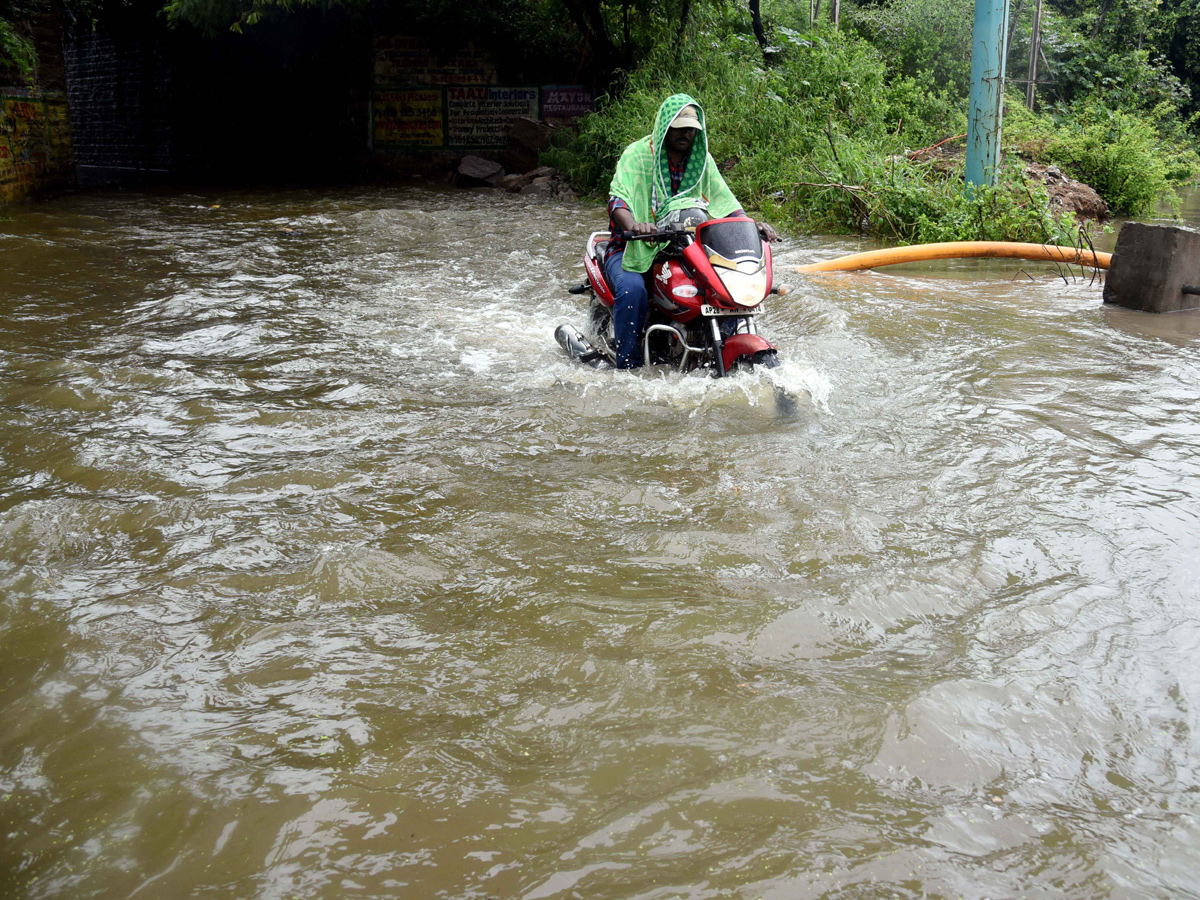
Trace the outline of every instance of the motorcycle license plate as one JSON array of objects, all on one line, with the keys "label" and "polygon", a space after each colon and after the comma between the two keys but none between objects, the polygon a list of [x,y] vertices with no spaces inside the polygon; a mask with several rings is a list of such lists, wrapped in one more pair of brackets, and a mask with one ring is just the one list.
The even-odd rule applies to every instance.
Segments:
[{"label": "motorcycle license plate", "polygon": [[701,309],[702,315],[707,316],[719,317],[728,316],[740,316],[755,315],[760,311],[756,308],[735,310],[719,308],[708,304],[702,304]]}]

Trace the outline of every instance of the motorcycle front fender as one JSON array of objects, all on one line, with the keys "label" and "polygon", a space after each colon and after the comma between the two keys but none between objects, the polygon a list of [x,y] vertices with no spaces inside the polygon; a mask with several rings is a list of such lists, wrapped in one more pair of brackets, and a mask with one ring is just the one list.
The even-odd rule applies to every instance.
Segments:
[{"label": "motorcycle front fender", "polygon": [[743,357],[750,357],[763,351],[775,351],[774,346],[760,336],[752,334],[736,334],[724,340],[723,344],[722,353],[725,371],[731,371],[737,361]]}]

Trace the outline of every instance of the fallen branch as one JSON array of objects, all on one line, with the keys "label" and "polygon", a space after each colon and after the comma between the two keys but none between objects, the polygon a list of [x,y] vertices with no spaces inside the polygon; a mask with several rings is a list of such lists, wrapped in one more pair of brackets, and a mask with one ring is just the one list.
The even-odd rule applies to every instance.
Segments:
[{"label": "fallen branch", "polygon": [[961,134],[949,137],[935,144],[925,148],[914,151],[907,152],[906,155],[908,159],[912,160],[924,154],[929,153],[939,148],[948,143],[967,137],[966,133]]},{"label": "fallen branch", "polygon": [[796,182],[794,186],[801,187],[824,188],[834,188],[856,193],[867,193],[867,189],[861,186],[856,185],[852,185],[836,182],[817,183],[809,182]]}]

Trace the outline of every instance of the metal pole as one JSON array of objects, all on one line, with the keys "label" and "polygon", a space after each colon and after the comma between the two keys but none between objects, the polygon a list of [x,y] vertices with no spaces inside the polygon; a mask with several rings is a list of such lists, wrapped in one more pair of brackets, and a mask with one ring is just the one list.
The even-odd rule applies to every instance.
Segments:
[{"label": "metal pole", "polygon": [[1031,39],[1031,44],[1026,93],[1026,105],[1032,111],[1035,104],[1038,54],[1040,50],[1041,40],[1040,29],[1042,13],[1042,0],[1036,0]]},{"label": "metal pole", "polygon": [[1007,32],[1008,0],[975,0],[975,12],[970,94],[968,116],[968,133],[966,167],[966,181],[968,185],[995,183],[999,162],[1005,60],[1003,51]]}]

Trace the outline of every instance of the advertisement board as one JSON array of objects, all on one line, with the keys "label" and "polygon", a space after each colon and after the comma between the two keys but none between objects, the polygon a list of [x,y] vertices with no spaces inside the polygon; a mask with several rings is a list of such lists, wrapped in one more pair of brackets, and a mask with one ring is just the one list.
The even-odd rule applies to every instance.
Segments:
[{"label": "advertisement board", "polygon": [[447,86],[447,143],[450,147],[467,149],[502,148],[507,145],[509,127],[515,119],[522,116],[538,117],[539,89],[534,87],[468,86]]},{"label": "advertisement board", "polygon": [[593,110],[594,100],[592,92],[579,85],[548,85],[541,88],[541,113],[543,121],[551,125],[560,126],[569,124]]},{"label": "advertisement board", "polygon": [[378,147],[440,148],[444,146],[444,136],[443,91],[439,88],[427,89],[375,90],[372,100],[373,143]]}]

